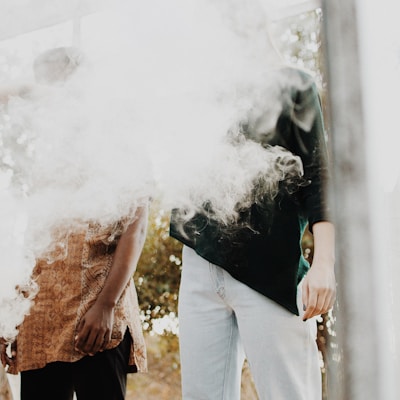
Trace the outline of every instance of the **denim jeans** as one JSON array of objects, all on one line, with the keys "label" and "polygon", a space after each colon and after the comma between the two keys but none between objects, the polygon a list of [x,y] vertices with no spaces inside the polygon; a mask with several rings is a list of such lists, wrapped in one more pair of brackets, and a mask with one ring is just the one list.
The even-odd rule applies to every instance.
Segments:
[{"label": "denim jeans", "polygon": [[[191,248],[183,247],[183,268],[179,299],[179,327],[182,380],[182,400],[240,400],[241,374],[244,358],[248,361],[260,400],[321,400],[321,374],[318,351],[316,344],[316,320],[302,321],[301,317],[292,314],[284,308],[235,279],[223,269],[210,263],[199,256]],[[301,299],[301,289],[298,294],[299,310],[302,310]]]}]

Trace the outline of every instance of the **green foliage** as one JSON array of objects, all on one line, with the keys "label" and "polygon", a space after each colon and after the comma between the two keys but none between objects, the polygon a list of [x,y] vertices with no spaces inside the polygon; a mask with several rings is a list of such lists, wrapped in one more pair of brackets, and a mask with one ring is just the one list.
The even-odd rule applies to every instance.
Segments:
[{"label": "green foliage", "polygon": [[157,319],[168,317],[173,320],[177,314],[177,303],[179,287],[181,267],[181,257],[182,245],[177,241],[169,236],[169,213],[159,208],[158,203],[154,202],[151,209],[149,220],[148,234],[135,276],[135,281],[138,292],[139,301],[143,315],[144,329],[151,331],[153,328],[153,322]]}]

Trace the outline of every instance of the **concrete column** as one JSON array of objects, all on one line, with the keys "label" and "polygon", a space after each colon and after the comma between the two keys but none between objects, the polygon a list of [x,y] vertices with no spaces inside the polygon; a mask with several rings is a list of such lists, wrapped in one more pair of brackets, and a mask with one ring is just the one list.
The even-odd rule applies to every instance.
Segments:
[{"label": "concrete column", "polygon": [[378,326],[378,317],[377,284],[374,271],[377,267],[374,263],[375,258],[372,227],[370,215],[370,205],[366,157],[366,138],[364,118],[362,85],[360,75],[359,44],[356,5],[354,0],[325,0],[323,4],[324,22],[324,42],[328,88],[328,126],[332,152],[331,156],[333,165],[333,182],[329,189],[337,235],[337,255],[338,307],[335,311],[336,321],[334,328],[337,335],[329,346],[328,373],[328,400],[351,400],[384,399],[380,396],[382,381],[379,353],[380,340]]}]

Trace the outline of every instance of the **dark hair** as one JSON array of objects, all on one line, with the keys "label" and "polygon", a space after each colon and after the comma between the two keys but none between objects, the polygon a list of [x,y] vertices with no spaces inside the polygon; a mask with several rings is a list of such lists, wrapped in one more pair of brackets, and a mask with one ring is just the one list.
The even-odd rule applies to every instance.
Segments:
[{"label": "dark hair", "polygon": [[33,65],[34,74],[37,81],[43,83],[49,83],[62,82],[69,78],[81,63],[83,57],[81,52],[76,47],[61,47],[48,50],[38,55],[35,59]]}]

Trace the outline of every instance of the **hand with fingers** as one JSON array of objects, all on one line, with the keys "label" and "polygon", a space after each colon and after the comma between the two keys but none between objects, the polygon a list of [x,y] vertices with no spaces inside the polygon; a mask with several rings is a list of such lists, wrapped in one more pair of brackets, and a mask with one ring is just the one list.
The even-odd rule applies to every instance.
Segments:
[{"label": "hand with fingers", "polygon": [[85,313],[78,326],[75,338],[75,350],[83,354],[92,356],[100,351],[104,351],[111,340],[111,336],[114,319],[114,311],[113,307],[107,307],[97,302]]},{"label": "hand with fingers", "polygon": [[309,319],[315,316],[323,314],[329,311],[334,305],[336,294],[336,285],[334,272],[332,266],[313,263],[313,265],[304,279],[302,289],[302,299],[304,307],[303,321]]}]

